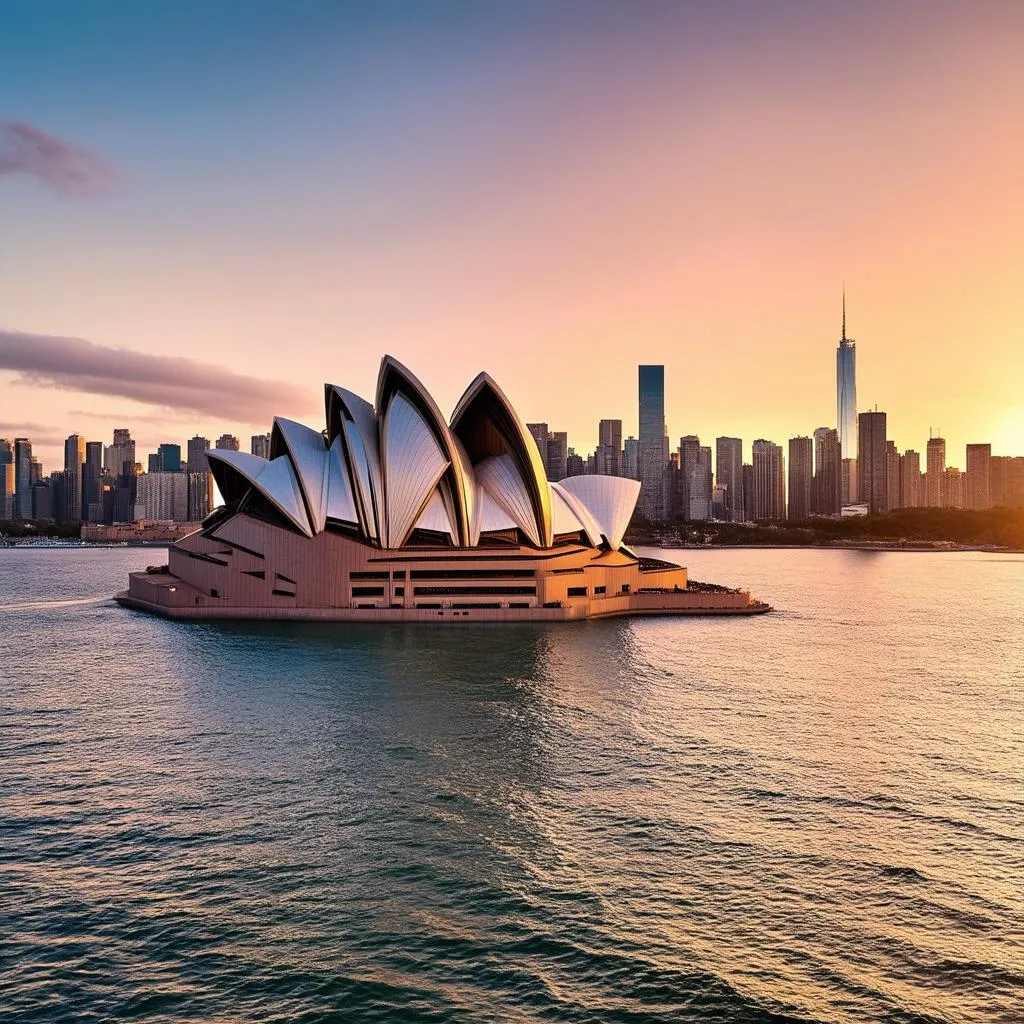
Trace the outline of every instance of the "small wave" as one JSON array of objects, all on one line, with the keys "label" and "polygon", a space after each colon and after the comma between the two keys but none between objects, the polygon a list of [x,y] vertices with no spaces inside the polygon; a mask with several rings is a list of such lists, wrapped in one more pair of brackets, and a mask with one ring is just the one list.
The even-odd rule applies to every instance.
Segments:
[{"label": "small wave", "polygon": [[9,604],[0,604],[0,613],[29,611],[48,610],[102,603],[108,599],[107,595],[93,597],[45,601],[37,601]]},{"label": "small wave", "polygon": [[926,881],[926,876],[913,867],[905,866],[890,865],[882,867],[881,871],[882,875],[889,877],[898,878],[910,881]]}]

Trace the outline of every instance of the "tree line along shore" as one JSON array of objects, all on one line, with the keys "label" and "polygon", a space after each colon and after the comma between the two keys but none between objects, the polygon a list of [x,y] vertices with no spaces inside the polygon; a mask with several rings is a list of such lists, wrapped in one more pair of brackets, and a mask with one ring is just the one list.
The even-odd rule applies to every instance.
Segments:
[{"label": "tree line along shore", "polygon": [[631,545],[729,546],[871,546],[925,548],[954,546],[1024,550],[1024,509],[1002,508],[975,510],[912,508],[877,514],[836,519],[812,518],[803,521],[741,523],[676,520],[656,523],[635,517],[625,538]]},{"label": "tree line along shore", "polygon": [[[630,545],[714,546],[816,546],[863,545],[894,547],[960,546],[1024,550],[1024,509],[1012,508],[973,510],[914,508],[878,514],[838,519],[814,518],[801,521],[740,523],[676,520],[652,523],[635,514],[625,538]],[[46,520],[0,520],[0,538],[15,540],[40,537],[77,540],[82,535],[82,524],[74,521]]]}]

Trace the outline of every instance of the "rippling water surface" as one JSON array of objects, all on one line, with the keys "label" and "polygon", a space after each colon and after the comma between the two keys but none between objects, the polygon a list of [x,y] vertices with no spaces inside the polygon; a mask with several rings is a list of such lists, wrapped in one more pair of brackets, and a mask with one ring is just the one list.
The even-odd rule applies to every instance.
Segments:
[{"label": "rippling water surface", "polygon": [[130,571],[160,557],[140,550],[0,550],[0,1019],[33,1022],[129,1020],[162,1021],[1022,1021],[1024,1010],[1024,558],[1017,556],[789,551],[681,552],[694,577],[751,586],[780,610],[752,620],[646,619],[570,625],[426,627],[173,624],[120,609],[107,600]]}]

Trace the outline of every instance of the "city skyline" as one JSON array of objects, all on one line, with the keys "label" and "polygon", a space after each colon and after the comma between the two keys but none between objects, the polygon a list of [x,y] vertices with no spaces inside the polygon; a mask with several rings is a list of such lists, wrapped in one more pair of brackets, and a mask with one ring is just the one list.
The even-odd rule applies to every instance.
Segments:
[{"label": "city skyline", "polygon": [[[0,44],[0,209],[6,237],[0,264],[2,436],[30,435],[52,465],[70,433],[99,437],[128,422],[146,447],[194,433],[251,435],[278,412],[312,422],[321,371],[333,356],[339,376],[370,389],[380,351],[423,367],[443,408],[452,409],[463,374],[490,365],[528,421],[543,421],[558,407],[573,447],[591,447],[594,417],[622,418],[627,435],[638,426],[615,399],[635,363],[665,364],[668,435],[790,438],[832,421],[839,287],[847,281],[850,334],[859,340],[858,411],[879,406],[899,447],[920,447],[929,427],[940,428],[953,450],[984,440],[1006,455],[1024,448],[1019,332],[1024,150],[1018,97],[1024,93],[1024,13],[1018,4],[861,6],[841,12],[806,4],[748,5],[592,5],[585,25],[565,7],[496,4],[468,19],[441,5],[355,13],[301,2],[287,7],[254,3],[244,26],[223,7],[166,9],[83,5],[11,8]],[[586,393],[565,395],[561,381],[587,366]],[[290,359],[272,379],[283,343]]]}]

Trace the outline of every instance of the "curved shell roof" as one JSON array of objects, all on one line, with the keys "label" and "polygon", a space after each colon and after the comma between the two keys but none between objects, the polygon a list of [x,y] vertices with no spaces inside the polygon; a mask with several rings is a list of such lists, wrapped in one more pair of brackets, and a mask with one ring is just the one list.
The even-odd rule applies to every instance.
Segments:
[{"label": "curved shell roof", "polygon": [[548,483],[535,441],[500,388],[486,373],[477,376],[457,404],[450,426],[420,381],[398,361],[387,355],[381,362],[375,406],[338,385],[325,385],[326,429],[322,432],[279,416],[273,423],[270,460],[239,452],[209,450],[210,468],[227,506],[243,511],[267,507],[289,526],[310,537],[334,525],[357,533],[367,542],[390,548],[421,542],[416,531],[449,537],[455,546],[476,546],[483,534],[516,532],[522,543],[548,549],[557,538],[578,538],[581,543],[618,549],[639,494],[640,483],[627,478],[584,476]]}]

